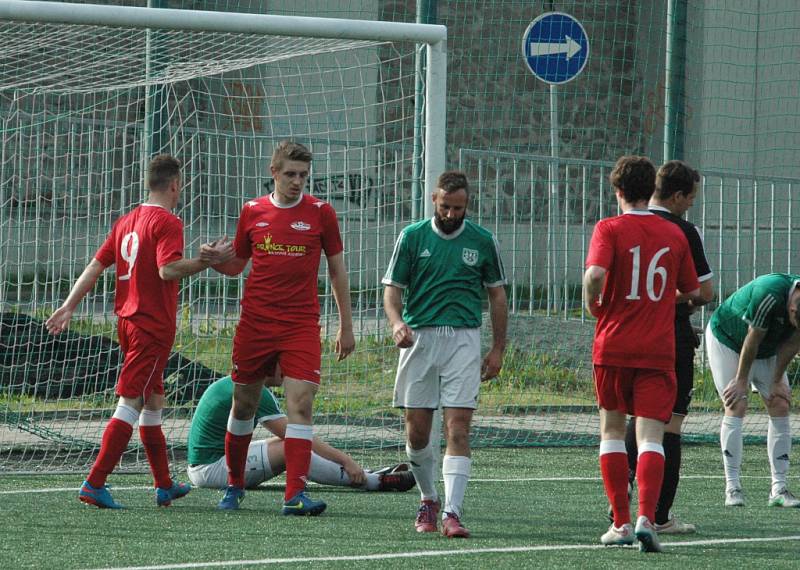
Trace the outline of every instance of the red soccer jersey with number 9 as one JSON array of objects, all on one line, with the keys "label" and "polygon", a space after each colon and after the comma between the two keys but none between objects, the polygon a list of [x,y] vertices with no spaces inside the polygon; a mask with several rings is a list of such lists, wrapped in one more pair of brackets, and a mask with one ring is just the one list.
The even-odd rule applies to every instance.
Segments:
[{"label": "red soccer jersey with number 9", "polygon": [[178,280],[164,281],[159,275],[158,268],[183,258],[183,224],[179,218],[164,208],[156,205],[142,204],[118,220],[94,257],[105,267],[116,264],[115,313],[120,317],[126,318],[157,339],[172,344],[175,335],[178,288]]},{"label": "red soccer jersey with number 9", "polygon": [[678,226],[646,211],[634,210],[622,215],[602,220],[595,226],[585,267],[598,266],[607,270],[593,348],[593,363],[602,365],[663,370],[674,370],[675,354],[674,325],[676,289],[685,292],[694,291],[699,285],[687,241]]}]

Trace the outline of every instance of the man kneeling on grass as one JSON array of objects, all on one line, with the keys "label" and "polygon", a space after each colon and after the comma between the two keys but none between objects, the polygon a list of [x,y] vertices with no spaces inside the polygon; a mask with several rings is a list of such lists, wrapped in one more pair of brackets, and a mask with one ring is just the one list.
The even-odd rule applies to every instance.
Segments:
[{"label": "man kneeling on grass", "polygon": [[[225,436],[232,400],[234,384],[229,375],[213,383],[203,394],[197,406],[191,425],[188,442],[188,476],[194,486],[207,488],[224,489],[227,484],[227,468],[225,458]],[[414,487],[415,479],[406,464],[399,464],[374,471],[366,471],[347,454],[329,445],[315,437],[313,441],[309,480],[322,484],[362,488],[367,491],[406,491]],[[282,473],[285,469],[284,439],[288,419],[281,409],[276,398],[268,388],[263,387],[254,424],[260,424],[276,436],[266,440],[252,441],[249,446],[245,472],[245,483],[247,488],[252,488]]]}]

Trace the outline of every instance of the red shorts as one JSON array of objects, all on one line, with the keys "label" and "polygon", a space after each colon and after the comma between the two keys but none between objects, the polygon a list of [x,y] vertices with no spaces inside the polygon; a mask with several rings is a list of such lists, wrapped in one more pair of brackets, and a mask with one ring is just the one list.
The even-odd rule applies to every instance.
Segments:
[{"label": "red shorts", "polygon": [[316,384],[320,384],[321,352],[320,327],[317,322],[289,324],[272,321],[257,323],[241,318],[234,337],[232,356],[233,365],[232,376],[234,382],[240,384],[251,384],[263,381],[266,376],[275,370],[276,361],[280,366],[283,376]]},{"label": "red shorts", "polygon": [[665,422],[670,420],[677,393],[677,385],[675,373],[671,371],[599,365],[594,365],[595,387],[599,406],[604,409]]},{"label": "red shorts", "polygon": [[124,353],[124,361],[117,383],[115,393],[119,396],[133,399],[141,396],[146,401],[152,393],[164,395],[163,373],[170,355],[172,342],[166,345],[165,341],[152,336],[125,318],[119,318],[117,327],[118,337],[121,349]]}]

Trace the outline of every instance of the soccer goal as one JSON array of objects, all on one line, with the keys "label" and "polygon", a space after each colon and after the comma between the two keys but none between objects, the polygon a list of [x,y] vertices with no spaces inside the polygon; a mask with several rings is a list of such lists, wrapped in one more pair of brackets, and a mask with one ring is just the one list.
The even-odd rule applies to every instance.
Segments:
[{"label": "soccer goal", "polygon": [[[323,385],[316,412],[320,435],[348,448],[398,445],[403,439],[399,417],[390,407],[395,353],[387,339],[382,317],[380,280],[399,229],[422,213],[422,188],[433,183],[444,167],[446,29],[442,26],[333,19],[19,1],[0,2],[0,294],[0,471],[83,470],[96,452],[103,426],[114,409],[113,387],[121,362],[113,319],[113,274],[109,270],[81,305],[67,334],[49,337],[42,325],[104,238],[114,220],[144,198],[143,173],[150,155],[167,151],[184,161],[184,195],[176,213],[184,220],[187,253],[194,253],[202,242],[233,232],[243,201],[270,192],[269,161],[274,144],[288,138],[307,144],[315,154],[309,191],[336,206],[345,240],[359,348],[349,360],[335,365],[326,344]],[[177,341],[165,375],[168,403],[164,426],[175,463],[180,464],[193,407],[206,385],[229,372],[231,343],[244,281],[205,272],[182,282]],[[336,334],[335,306],[322,278],[324,341]],[[136,435],[120,467],[138,470],[145,462]]]}]

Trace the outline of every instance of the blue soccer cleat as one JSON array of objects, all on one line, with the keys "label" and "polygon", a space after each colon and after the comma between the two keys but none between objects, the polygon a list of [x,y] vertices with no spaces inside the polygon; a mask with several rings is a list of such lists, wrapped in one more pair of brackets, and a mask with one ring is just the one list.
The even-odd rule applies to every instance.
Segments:
[{"label": "blue soccer cleat", "polygon": [[177,483],[173,482],[173,485],[169,488],[156,488],[156,500],[157,506],[162,507],[170,506],[173,500],[179,499],[187,495],[191,490],[191,486],[186,483]]},{"label": "blue soccer cleat", "polygon": [[226,489],[223,497],[218,503],[217,508],[221,510],[238,510],[242,501],[243,501],[245,494],[244,489],[229,485]]},{"label": "blue soccer cleat", "polygon": [[282,509],[282,514],[286,515],[311,516],[317,516],[323,513],[327,506],[325,502],[320,500],[314,500],[301,491],[289,500],[284,502]]},{"label": "blue soccer cleat", "polygon": [[124,506],[115,502],[109,491],[107,486],[96,488],[90,485],[88,481],[84,481],[80,488],[78,496],[79,500],[87,504],[93,505],[99,508],[118,509],[123,509]]}]

